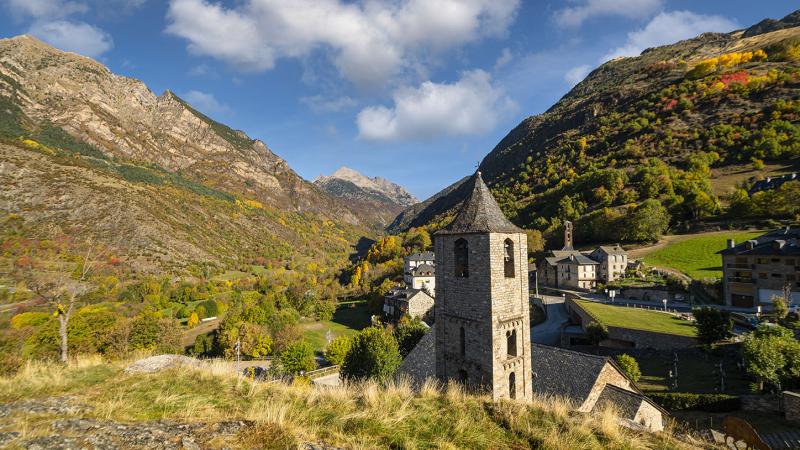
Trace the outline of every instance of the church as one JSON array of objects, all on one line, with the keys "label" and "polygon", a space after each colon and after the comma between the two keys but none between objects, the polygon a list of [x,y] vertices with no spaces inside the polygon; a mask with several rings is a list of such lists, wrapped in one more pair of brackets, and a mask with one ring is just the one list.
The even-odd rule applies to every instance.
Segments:
[{"label": "church", "polygon": [[579,353],[531,343],[531,337],[526,234],[505,217],[478,172],[468,181],[471,192],[453,222],[433,235],[436,258],[436,293],[434,307],[435,323],[403,362],[398,373],[420,384],[429,377],[442,381],[457,380],[471,390],[485,393],[495,399],[532,400],[535,393],[564,397],[577,406],[579,411],[590,412],[610,402],[621,410],[620,418],[628,424],[659,432],[667,413],[640,392],[623,371],[609,358]]}]

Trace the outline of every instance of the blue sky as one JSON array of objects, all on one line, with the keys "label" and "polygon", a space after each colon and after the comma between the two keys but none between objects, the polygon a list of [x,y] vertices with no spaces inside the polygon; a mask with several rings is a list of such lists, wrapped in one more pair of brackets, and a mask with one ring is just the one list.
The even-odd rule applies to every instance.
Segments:
[{"label": "blue sky", "polygon": [[158,95],[169,88],[212,117],[262,140],[306,179],[330,173],[344,164],[371,176],[380,175],[402,184],[423,199],[471,172],[500,139],[525,117],[545,111],[593,68],[614,56],[638,54],[642,49],[690,37],[705,31],[727,31],[751,25],[766,17],[780,18],[799,6],[787,0],[562,0],[247,0],[225,1],[193,0],[0,0],[0,38],[30,33],[62,49],[79,52],[98,59],[116,73],[141,79]]}]

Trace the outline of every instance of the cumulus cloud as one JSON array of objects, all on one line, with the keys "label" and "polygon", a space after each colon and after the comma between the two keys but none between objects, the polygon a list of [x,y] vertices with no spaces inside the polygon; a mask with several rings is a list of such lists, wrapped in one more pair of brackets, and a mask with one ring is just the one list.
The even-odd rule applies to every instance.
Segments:
[{"label": "cumulus cloud", "polygon": [[187,40],[189,52],[213,57],[244,71],[262,71],[271,69],[279,58],[302,58],[320,50],[328,53],[333,64],[343,77],[362,87],[379,86],[403,69],[414,65],[416,58],[431,52],[439,52],[489,36],[502,36],[514,19],[520,0],[362,0],[354,2],[339,0],[245,0],[236,6],[229,7],[203,0],[171,0],[167,16],[168,21],[167,32]]},{"label": "cumulus cloud", "polygon": [[182,98],[196,109],[204,113],[209,115],[226,113],[231,110],[228,106],[218,101],[213,94],[195,90],[190,90],[182,95]]},{"label": "cumulus cloud", "polygon": [[55,20],[57,21],[37,22],[32,25],[28,32],[53,46],[63,50],[77,53],[95,58],[113,48],[113,39],[109,34],[98,28],[83,22],[76,22],[64,20]]},{"label": "cumulus cloud", "polygon": [[663,0],[583,0],[579,5],[563,8],[556,11],[553,17],[555,21],[559,26],[566,27],[577,27],[583,24],[583,22],[592,18],[602,16],[619,16],[634,19],[641,19],[649,17],[662,7]]},{"label": "cumulus cloud", "polygon": [[591,70],[591,66],[587,64],[588,65],[581,65],[570,69],[565,73],[564,78],[567,83],[571,86],[573,86],[577,84],[585,78]]},{"label": "cumulus cloud", "polygon": [[329,98],[317,95],[317,96],[300,97],[300,102],[306,105],[313,111],[318,113],[331,112],[337,112],[354,107],[358,103],[354,99],[348,96],[344,96],[335,98]]},{"label": "cumulus cloud", "polygon": [[482,70],[474,70],[463,73],[459,80],[451,84],[440,84],[427,81],[416,88],[405,88],[397,90],[393,96],[393,107],[373,106],[364,109],[357,115],[357,124],[360,137],[367,140],[386,141],[421,139],[449,136],[483,134],[493,129],[502,117],[517,107],[502,89],[493,85],[490,75]]},{"label": "cumulus cloud", "polygon": [[82,2],[58,0],[5,0],[6,7],[11,13],[11,14],[19,19],[47,19],[62,18],[77,13],[83,13],[88,11],[88,6]]},{"label": "cumulus cloud", "polygon": [[668,44],[693,37],[704,32],[727,32],[738,28],[737,23],[721,16],[697,14],[689,11],[675,11],[671,12],[663,12],[654,17],[644,28],[628,33],[626,44],[611,51],[602,58],[606,60],[621,56],[634,56],[638,55],[647,48]]}]

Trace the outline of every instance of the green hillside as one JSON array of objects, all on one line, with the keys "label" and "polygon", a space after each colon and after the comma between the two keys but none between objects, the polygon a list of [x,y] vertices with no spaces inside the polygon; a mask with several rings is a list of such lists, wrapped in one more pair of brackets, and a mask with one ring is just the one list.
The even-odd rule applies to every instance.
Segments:
[{"label": "green hillside", "polygon": [[[485,157],[479,167],[504,211],[515,224],[549,233],[557,231],[564,220],[576,221],[576,239],[580,242],[648,241],[668,226],[679,231],[710,221],[793,220],[800,211],[800,182],[787,183],[782,189],[749,196],[745,188],[764,166],[796,168],[800,159],[800,28],[795,14],[791,27],[778,30],[759,28],[758,32],[708,33],[686,41],[646,50],[641,56],[611,60],[595,70],[544,114],[527,118],[511,132]],[[399,216],[391,229],[399,230],[445,219],[466,193],[456,186]],[[715,190],[712,183],[715,176],[728,176],[729,189]],[[730,176],[726,167],[737,167],[736,179]],[[653,199],[663,207],[663,212],[653,204]]]}]

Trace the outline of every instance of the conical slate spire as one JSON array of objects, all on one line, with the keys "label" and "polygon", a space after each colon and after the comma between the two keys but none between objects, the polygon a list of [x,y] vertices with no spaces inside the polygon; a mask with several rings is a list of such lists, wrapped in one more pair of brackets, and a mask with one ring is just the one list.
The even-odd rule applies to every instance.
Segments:
[{"label": "conical slate spire", "polygon": [[473,185],[471,195],[463,204],[456,218],[444,229],[437,233],[443,234],[484,233],[519,233],[524,232],[508,220],[499,207],[487,186],[482,179],[480,171],[476,173],[470,181]]}]

